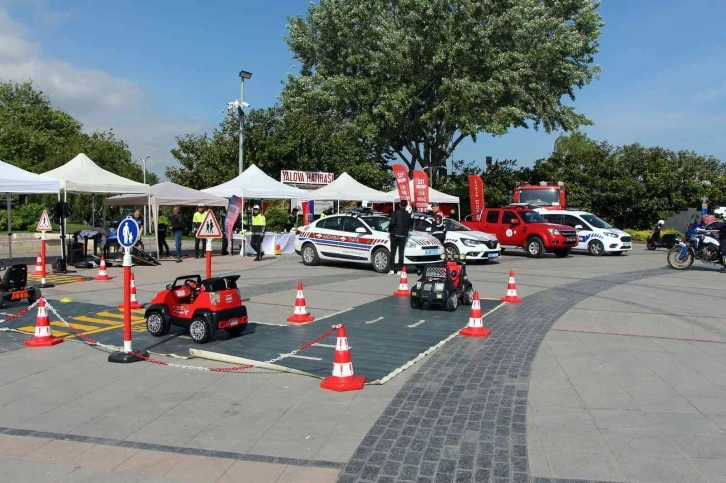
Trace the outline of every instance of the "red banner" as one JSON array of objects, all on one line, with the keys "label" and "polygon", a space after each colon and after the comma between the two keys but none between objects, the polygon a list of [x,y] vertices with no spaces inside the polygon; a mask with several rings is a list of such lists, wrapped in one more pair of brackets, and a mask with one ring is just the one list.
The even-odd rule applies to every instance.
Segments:
[{"label": "red banner", "polygon": [[480,175],[474,174],[469,174],[468,178],[471,212],[472,214],[476,213],[485,208],[485,203],[484,184]]},{"label": "red banner", "polygon": [[392,166],[393,173],[397,184],[399,195],[399,200],[404,200],[411,201],[409,190],[409,184],[408,171],[404,165],[396,164]]},{"label": "red banner", "polygon": [[420,212],[426,212],[429,202],[429,181],[428,176],[424,171],[418,170],[413,171],[413,191],[415,203],[415,211]]}]

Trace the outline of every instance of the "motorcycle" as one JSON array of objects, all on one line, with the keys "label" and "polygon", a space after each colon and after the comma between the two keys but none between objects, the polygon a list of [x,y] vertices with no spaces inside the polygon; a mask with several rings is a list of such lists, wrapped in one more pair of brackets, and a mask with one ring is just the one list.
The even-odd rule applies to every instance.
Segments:
[{"label": "motorcycle", "polygon": [[659,230],[654,230],[648,238],[647,241],[646,246],[648,250],[655,250],[659,248],[666,248],[671,249],[678,243],[677,239],[680,237],[674,234],[665,234],[661,235]]},{"label": "motorcycle", "polygon": [[720,244],[718,239],[716,239],[712,232],[701,229],[695,229],[697,233],[690,237],[685,242],[679,238],[677,244],[668,252],[667,259],[669,266],[677,270],[684,270],[691,267],[696,259],[708,264],[722,265],[722,261],[720,253]]}]

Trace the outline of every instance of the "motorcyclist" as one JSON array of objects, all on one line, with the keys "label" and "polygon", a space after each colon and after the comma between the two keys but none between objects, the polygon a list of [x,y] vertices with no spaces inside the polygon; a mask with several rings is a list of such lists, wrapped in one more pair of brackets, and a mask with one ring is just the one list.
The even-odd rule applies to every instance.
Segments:
[{"label": "motorcyclist", "polygon": [[664,220],[659,220],[655,227],[654,228],[650,238],[652,242],[656,242],[660,241],[661,233],[662,228],[664,224]]},{"label": "motorcyclist", "polygon": [[439,240],[439,242],[443,245],[445,241],[446,231],[446,227],[443,216],[442,212],[437,212],[434,216],[434,220],[432,232],[432,236]]},{"label": "motorcyclist", "polygon": [[698,231],[706,226],[706,220],[704,216],[700,215],[694,215],[693,222],[686,225],[686,231],[685,235],[686,241],[690,241],[693,246],[693,248],[696,252],[698,249],[699,238],[697,237]]},{"label": "motorcyclist", "polygon": [[721,262],[726,271],[726,221],[724,220],[724,216],[726,209],[718,209],[714,211],[714,215],[717,217],[717,221],[711,224],[708,231],[718,231],[719,243],[720,248]]}]

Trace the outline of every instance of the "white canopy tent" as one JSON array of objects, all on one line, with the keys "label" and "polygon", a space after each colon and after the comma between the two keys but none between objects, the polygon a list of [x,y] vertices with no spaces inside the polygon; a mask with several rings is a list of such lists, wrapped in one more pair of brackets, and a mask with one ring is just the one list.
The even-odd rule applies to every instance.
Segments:
[{"label": "white canopy tent", "polygon": [[124,206],[143,205],[149,202],[154,223],[154,235],[155,245],[157,252],[157,257],[159,256],[158,237],[158,212],[160,206],[172,206],[176,205],[185,206],[196,206],[201,203],[205,206],[221,206],[227,209],[230,200],[169,182],[163,182],[155,185],[151,186],[148,197],[144,195],[136,195],[132,194],[115,196],[107,198],[104,203],[104,208],[108,206]]},{"label": "white canopy tent", "polygon": [[214,195],[219,197],[230,198],[234,196],[242,197],[246,199],[304,199],[309,195],[306,191],[290,186],[284,184],[272,178],[266,174],[255,165],[251,165],[244,172],[233,179],[220,185],[202,190],[202,192]]},{"label": "white canopy tent", "polygon": [[346,173],[342,173],[338,178],[331,183],[319,189],[309,191],[306,200],[360,201],[383,202],[390,202],[391,198],[390,194],[370,188],[360,183]]},{"label": "white canopy tent", "polygon": [[12,244],[10,239],[12,231],[11,226],[11,205],[10,194],[58,194],[60,190],[60,184],[58,180],[29,172],[7,163],[0,161],[0,172],[2,175],[0,178],[0,193],[6,193],[8,237],[9,237],[8,250],[9,259],[12,259]]},{"label": "white canopy tent", "polygon": [[[446,194],[429,187],[429,203],[436,203],[457,204],[457,216],[460,217],[460,207],[459,205],[460,201],[459,197]],[[388,193],[389,199],[393,198],[394,202],[399,202],[400,200],[398,189],[396,188]],[[409,180],[409,192],[411,197],[413,198],[413,180]]]}]

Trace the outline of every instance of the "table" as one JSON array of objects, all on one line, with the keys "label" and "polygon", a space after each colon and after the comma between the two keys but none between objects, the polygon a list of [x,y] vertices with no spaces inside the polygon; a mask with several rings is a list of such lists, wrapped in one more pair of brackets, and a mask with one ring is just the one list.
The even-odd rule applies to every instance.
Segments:
[{"label": "table", "polygon": [[[275,246],[279,244],[281,249],[281,254],[295,254],[294,248],[295,234],[289,233],[271,233],[267,232],[263,238],[262,247],[263,252],[268,255],[273,255],[275,252]],[[245,252],[249,255],[255,255],[250,245],[252,234],[233,234],[232,239],[232,248],[237,242],[240,246],[240,255],[244,256]]]}]

